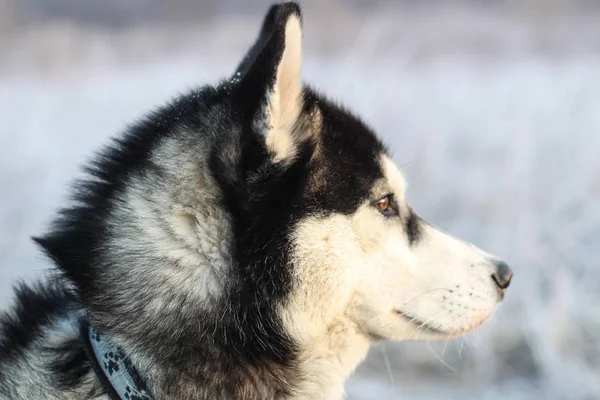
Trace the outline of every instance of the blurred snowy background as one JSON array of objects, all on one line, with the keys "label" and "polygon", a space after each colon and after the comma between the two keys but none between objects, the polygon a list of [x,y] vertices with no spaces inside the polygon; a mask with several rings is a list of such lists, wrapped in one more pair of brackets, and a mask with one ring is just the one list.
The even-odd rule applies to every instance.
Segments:
[{"label": "blurred snowy background", "polygon": [[[468,337],[443,343],[407,343],[378,345],[348,384],[349,399],[499,399],[600,400],[600,3],[596,0],[427,0],[379,1],[305,0],[305,79],[357,111],[386,139],[410,181],[409,199],[421,214],[443,228],[507,259],[516,275],[505,301],[492,320]],[[269,1],[119,0],[0,0],[0,306],[8,305],[14,280],[40,278],[49,265],[28,239],[42,230],[66,197],[68,187],[89,155],[142,113],[191,86],[227,76],[256,35]]]}]

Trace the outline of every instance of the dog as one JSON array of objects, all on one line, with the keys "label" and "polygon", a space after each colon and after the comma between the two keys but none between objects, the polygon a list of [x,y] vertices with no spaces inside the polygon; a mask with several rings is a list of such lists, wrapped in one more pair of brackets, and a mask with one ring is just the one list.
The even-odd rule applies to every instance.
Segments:
[{"label": "dog", "polygon": [[87,177],[76,183],[71,204],[60,211],[47,233],[34,239],[57,266],[55,275],[40,284],[17,286],[15,304],[0,320],[0,398],[5,399],[136,399],[338,399],[344,397],[344,383],[373,343],[384,340],[447,340],[479,327],[493,312],[502,299],[513,275],[508,265],[497,258],[446,233],[420,218],[405,200],[406,183],[401,172],[376,134],[360,118],[301,82],[302,15],[297,3],[275,4],[267,13],[257,39],[228,80],[193,90],[148,114],[97,155],[87,168]]}]

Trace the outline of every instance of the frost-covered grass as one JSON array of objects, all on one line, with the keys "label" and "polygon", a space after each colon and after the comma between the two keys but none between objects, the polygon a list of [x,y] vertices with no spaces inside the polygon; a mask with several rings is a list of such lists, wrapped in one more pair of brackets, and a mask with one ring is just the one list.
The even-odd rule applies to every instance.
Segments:
[{"label": "frost-covered grass", "polygon": [[[401,57],[378,58],[375,63],[353,58],[307,58],[305,79],[358,112],[384,137],[410,181],[409,199],[422,215],[444,229],[473,242],[508,261],[515,271],[515,280],[495,317],[469,338],[434,344],[411,343],[377,346],[348,386],[350,399],[406,398],[411,399],[497,399],[501,398],[592,399],[600,396],[600,185],[600,58],[579,57],[558,63],[525,57],[510,61],[482,62],[465,57],[443,58],[433,63],[405,64]],[[39,233],[65,199],[69,182],[77,175],[79,166],[97,148],[143,112],[194,84],[213,81],[231,70],[238,60],[232,57],[203,57],[195,56],[134,67],[96,67],[73,76],[49,79],[24,73],[0,77],[0,304],[7,304],[14,279],[37,277],[50,265],[32,245],[29,236]]]}]

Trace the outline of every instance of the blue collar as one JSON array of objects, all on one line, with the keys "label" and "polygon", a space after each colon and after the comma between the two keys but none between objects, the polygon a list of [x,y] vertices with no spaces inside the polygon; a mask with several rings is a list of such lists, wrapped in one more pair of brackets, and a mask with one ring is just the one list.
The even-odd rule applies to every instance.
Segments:
[{"label": "blue collar", "polygon": [[111,400],[152,400],[137,372],[129,360],[124,354],[122,350],[111,343],[106,336],[84,322],[82,325],[82,337],[86,346],[86,354],[95,372],[105,389]]}]

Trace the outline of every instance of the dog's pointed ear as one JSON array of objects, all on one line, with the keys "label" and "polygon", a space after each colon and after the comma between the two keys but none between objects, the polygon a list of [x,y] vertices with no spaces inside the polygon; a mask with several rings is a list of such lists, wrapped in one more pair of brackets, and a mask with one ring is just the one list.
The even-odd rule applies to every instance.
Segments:
[{"label": "dog's pointed ear", "polygon": [[276,161],[293,157],[296,151],[294,128],[302,108],[302,89],[301,76],[302,41],[301,12],[298,4],[291,2],[272,6],[265,18],[258,38],[240,64],[232,80],[235,84],[234,93],[240,106],[246,115],[251,115],[253,128],[262,131],[267,149]]}]

